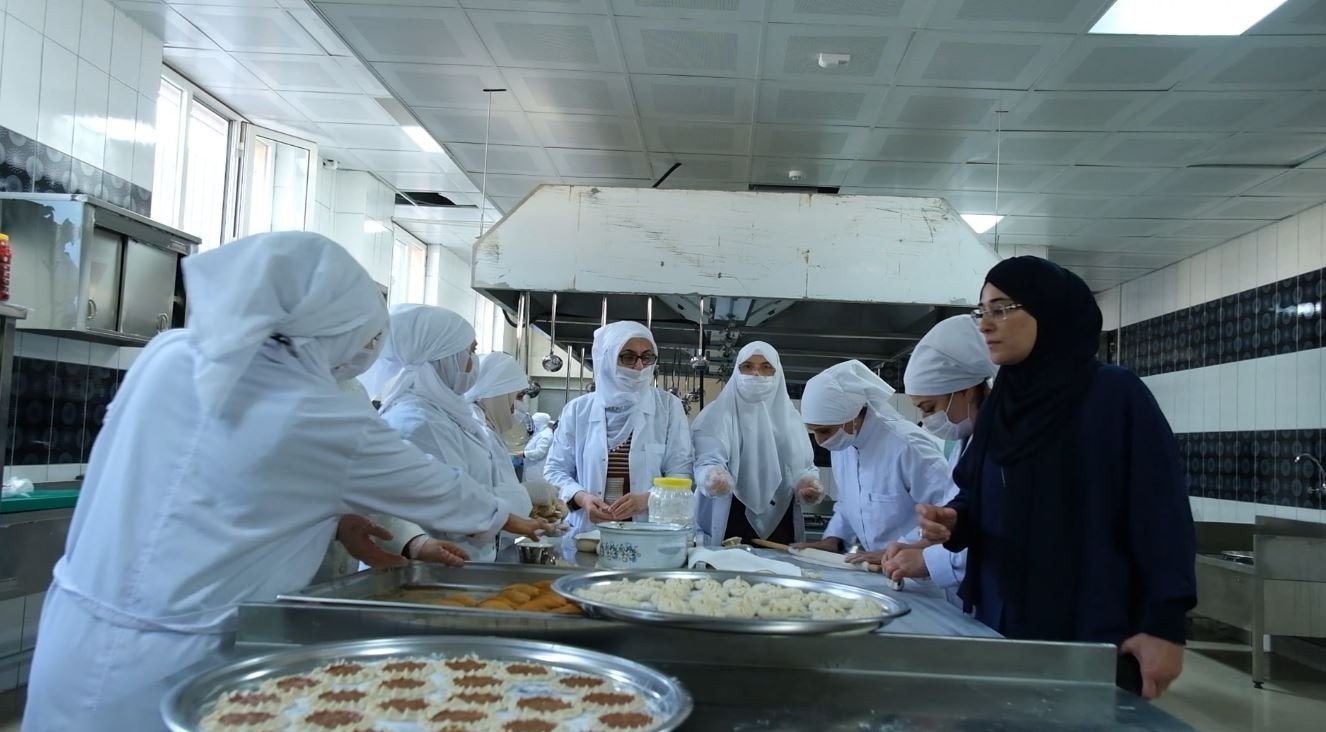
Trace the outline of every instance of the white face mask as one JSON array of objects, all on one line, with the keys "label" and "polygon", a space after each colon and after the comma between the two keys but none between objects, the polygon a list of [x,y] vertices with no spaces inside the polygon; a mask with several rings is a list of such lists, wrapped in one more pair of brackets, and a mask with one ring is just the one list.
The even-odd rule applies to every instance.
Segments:
[{"label": "white face mask", "polygon": [[[456,393],[462,395],[474,386],[477,376],[477,368],[472,354],[467,354],[469,361],[470,367],[469,371],[462,371],[457,377],[457,382],[453,388]],[[441,374],[440,367],[439,374]],[[445,378],[443,380],[445,384]]]},{"label": "white face mask", "polygon": [[944,408],[922,418],[923,428],[942,440],[958,441],[965,440],[973,434],[975,421],[969,415],[956,425],[950,419],[948,412],[952,405],[954,395],[950,395],[949,405]]},{"label": "white face mask", "polygon": [[652,384],[654,367],[648,367],[640,371],[630,368],[618,366],[617,371],[618,380],[624,389],[632,391],[640,391]]},{"label": "white face mask", "polygon": [[758,402],[764,401],[774,394],[778,385],[777,377],[739,374],[734,377],[737,393],[747,401]]},{"label": "white face mask", "polygon": [[837,432],[820,444],[821,447],[832,452],[843,451],[853,446],[857,435],[851,434],[841,427]]},{"label": "white face mask", "polygon": [[357,377],[368,371],[379,356],[379,339],[375,337],[368,345],[357,352],[345,363],[331,368],[332,377],[338,381],[346,381]]}]

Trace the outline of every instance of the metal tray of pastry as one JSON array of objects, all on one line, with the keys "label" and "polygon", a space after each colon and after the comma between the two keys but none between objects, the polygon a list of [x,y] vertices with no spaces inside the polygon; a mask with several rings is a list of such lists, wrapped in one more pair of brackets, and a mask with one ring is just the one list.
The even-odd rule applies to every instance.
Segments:
[{"label": "metal tray of pastry", "polygon": [[[552,586],[553,591],[582,606],[590,616],[640,623],[662,625],[697,630],[739,633],[788,635],[810,635],[872,632],[909,613],[911,608],[903,601],[884,594],[849,585],[819,580],[752,573],[684,570],[650,571],[598,571],[566,576],[555,581]],[[740,578],[750,584],[770,584],[811,592],[820,592],[853,600],[864,599],[879,605],[880,613],[874,617],[825,620],[759,618],[745,619],[662,612],[652,609],[634,608],[581,598],[576,592],[592,587],[622,580],[638,581],[646,579],[665,581],[670,579],[723,581]]]},{"label": "metal tray of pastry", "polygon": [[[560,672],[605,677],[618,686],[642,697],[656,724],[647,730],[660,732],[677,729],[693,712],[694,700],[677,679],[627,659],[565,645],[518,639],[475,636],[416,636],[314,645],[254,657],[205,672],[174,687],[161,701],[161,714],[171,732],[197,732],[216,700],[226,692],[257,687],[270,678],[308,672],[334,661],[378,661],[396,657],[460,657],[472,654],[484,660],[542,663]],[[567,727],[577,730],[573,720]],[[291,729],[298,725],[292,720]]]}]

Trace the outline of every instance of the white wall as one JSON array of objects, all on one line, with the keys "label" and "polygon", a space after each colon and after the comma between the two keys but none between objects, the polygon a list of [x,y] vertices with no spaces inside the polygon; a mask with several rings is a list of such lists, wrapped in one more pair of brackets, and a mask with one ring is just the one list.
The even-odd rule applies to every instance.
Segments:
[{"label": "white wall", "polygon": [[367,172],[320,168],[317,177],[312,230],[329,237],[347,249],[378,284],[390,285],[394,236],[391,218],[394,207],[395,192]]},{"label": "white wall", "polygon": [[[1285,433],[1289,431],[1319,431],[1326,427],[1326,348],[1308,348],[1144,377],[1177,434],[1210,433]],[[1319,206],[1097,295],[1109,330],[1123,325],[1121,339],[1129,339],[1129,327],[1161,316],[1326,268],[1326,206]],[[1326,512],[1317,509],[1200,497],[1191,498],[1197,520],[1250,522],[1260,514],[1326,522]],[[1300,299],[1309,305],[1321,302],[1319,295],[1302,292]]]},{"label": "white wall", "polygon": [[143,188],[151,189],[154,163],[155,109],[161,74],[162,42],[105,0],[9,0],[0,4],[0,125]]}]

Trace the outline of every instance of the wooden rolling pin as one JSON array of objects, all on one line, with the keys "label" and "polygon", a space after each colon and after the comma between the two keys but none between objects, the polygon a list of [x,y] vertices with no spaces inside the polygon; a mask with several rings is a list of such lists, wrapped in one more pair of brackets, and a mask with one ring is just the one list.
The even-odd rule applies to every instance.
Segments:
[{"label": "wooden rolling pin", "polygon": [[[755,546],[784,552],[792,554],[796,556],[789,545],[784,544],[761,539],[753,539],[749,542]],[[880,564],[866,563],[864,566],[866,570],[873,572],[883,572]],[[851,569],[854,565],[847,564],[844,558],[845,568]]]}]

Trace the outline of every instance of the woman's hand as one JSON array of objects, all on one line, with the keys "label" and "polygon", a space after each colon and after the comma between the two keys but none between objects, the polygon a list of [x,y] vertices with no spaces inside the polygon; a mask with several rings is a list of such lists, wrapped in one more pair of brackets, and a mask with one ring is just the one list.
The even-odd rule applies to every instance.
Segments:
[{"label": "woman's hand", "polygon": [[1138,660],[1143,682],[1142,697],[1148,700],[1153,700],[1164,694],[1168,687],[1182,673],[1184,646],[1147,634],[1141,633],[1127,639],[1120,648],[1120,653],[1132,654]]},{"label": "woman's hand", "polygon": [[821,483],[817,479],[808,476],[797,482],[795,489],[798,497],[801,502],[808,505],[812,505],[820,502],[824,497],[824,492]]},{"label": "woman's hand", "polygon": [[648,510],[649,493],[628,493],[617,500],[611,507],[612,520],[622,521],[627,520],[644,513]]},{"label": "woman's hand", "polygon": [[[906,578],[929,578],[929,571],[924,559],[923,549],[914,545],[896,544],[887,549],[881,572],[895,582],[899,582]],[[899,548],[890,555],[889,551],[895,548]]]},{"label": "woman's hand", "polygon": [[595,524],[614,520],[612,506],[601,498],[582,490],[576,493],[573,500],[578,507],[587,511],[591,522]]},{"label": "woman's hand", "polygon": [[849,564],[870,563],[868,564],[878,565],[882,564],[886,549],[868,552],[862,552],[846,555],[846,562]]},{"label": "woman's hand", "polygon": [[508,533],[526,536],[532,539],[539,539],[538,532],[548,533],[552,528],[552,524],[542,519],[533,519],[509,514],[509,518],[502,528]]},{"label": "woman's hand", "polygon": [[721,468],[713,468],[709,478],[708,492],[714,496],[722,496],[727,495],[732,492],[735,482],[733,477],[730,472]]},{"label": "woman's hand", "polygon": [[957,521],[957,513],[955,509],[925,504],[916,505],[918,521],[922,536],[925,540],[935,543],[943,543],[948,541],[951,537]]},{"label": "woman's hand", "polygon": [[435,539],[425,536],[421,536],[412,541],[407,547],[407,552],[411,558],[419,561],[435,563],[453,567],[462,567],[470,557],[464,549],[453,543]]},{"label": "woman's hand", "polygon": [[403,566],[409,563],[404,556],[387,551],[373,541],[373,537],[389,541],[394,535],[388,530],[365,516],[350,514],[342,516],[338,523],[336,537],[351,556],[369,566],[374,568]]}]

